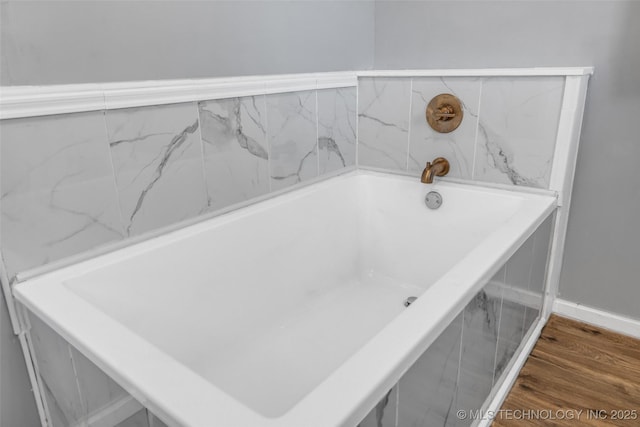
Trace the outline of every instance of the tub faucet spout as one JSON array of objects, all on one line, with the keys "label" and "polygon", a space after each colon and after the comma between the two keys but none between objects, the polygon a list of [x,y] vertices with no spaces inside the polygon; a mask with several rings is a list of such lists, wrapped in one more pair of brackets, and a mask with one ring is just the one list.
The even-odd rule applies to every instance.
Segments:
[{"label": "tub faucet spout", "polygon": [[438,157],[431,162],[427,162],[425,168],[422,173],[421,180],[422,183],[433,183],[434,176],[445,176],[449,171],[450,167],[449,163],[446,159],[442,157]]}]

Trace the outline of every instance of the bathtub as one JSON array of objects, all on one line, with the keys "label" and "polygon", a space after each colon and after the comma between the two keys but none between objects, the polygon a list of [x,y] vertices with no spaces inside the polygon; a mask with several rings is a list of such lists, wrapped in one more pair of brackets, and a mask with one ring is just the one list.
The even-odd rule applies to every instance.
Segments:
[{"label": "bathtub", "polygon": [[[432,185],[421,184],[416,178],[359,170],[335,177],[205,221],[17,284],[15,297],[168,424],[178,426],[311,426],[354,426],[438,336],[488,280],[556,207],[556,197],[550,192],[492,188],[440,181]],[[439,191],[444,202],[438,210],[427,209],[423,200],[428,191]],[[411,296],[419,297],[409,307],[403,303]]]}]

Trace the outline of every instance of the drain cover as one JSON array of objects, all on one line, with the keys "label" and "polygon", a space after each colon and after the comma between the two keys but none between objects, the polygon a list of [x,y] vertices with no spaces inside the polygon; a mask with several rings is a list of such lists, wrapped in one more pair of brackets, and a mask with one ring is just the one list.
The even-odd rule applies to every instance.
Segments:
[{"label": "drain cover", "polygon": [[442,201],[443,201],[442,197],[439,192],[434,191],[430,191],[426,196],[425,198],[425,202],[426,206],[430,209],[437,209],[442,205]]},{"label": "drain cover", "polygon": [[410,297],[409,297],[405,300],[404,305],[407,307],[411,305],[417,298],[418,297],[412,296]]}]

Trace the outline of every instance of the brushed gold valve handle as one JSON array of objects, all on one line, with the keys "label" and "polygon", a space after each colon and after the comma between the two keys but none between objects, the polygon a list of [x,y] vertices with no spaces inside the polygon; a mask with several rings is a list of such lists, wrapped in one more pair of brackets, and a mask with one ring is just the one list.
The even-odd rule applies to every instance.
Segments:
[{"label": "brushed gold valve handle", "polygon": [[429,103],[426,110],[426,119],[429,125],[436,131],[440,133],[448,133],[457,129],[462,121],[463,116],[463,112],[460,100],[452,94],[440,94],[433,98]]},{"label": "brushed gold valve handle", "polygon": [[433,113],[433,115],[436,119],[437,120],[442,120],[446,121],[456,117],[456,115],[454,107],[450,105],[446,104],[441,106],[440,106],[437,111]]},{"label": "brushed gold valve handle", "polygon": [[439,120],[448,120],[457,116],[453,113],[435,113],[434,116]]}]

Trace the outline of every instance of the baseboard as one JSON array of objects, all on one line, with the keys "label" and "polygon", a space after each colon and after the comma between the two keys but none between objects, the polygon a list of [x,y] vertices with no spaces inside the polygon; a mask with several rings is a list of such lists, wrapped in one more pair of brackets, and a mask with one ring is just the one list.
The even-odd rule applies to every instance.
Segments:
[{"label": "baseboard", "polygon": [[553,312],[559,315],[577,320],[619,333],[640,339],[640,320],[633,319],[609,312],[560,299],[555,299],[553,306]]}]

